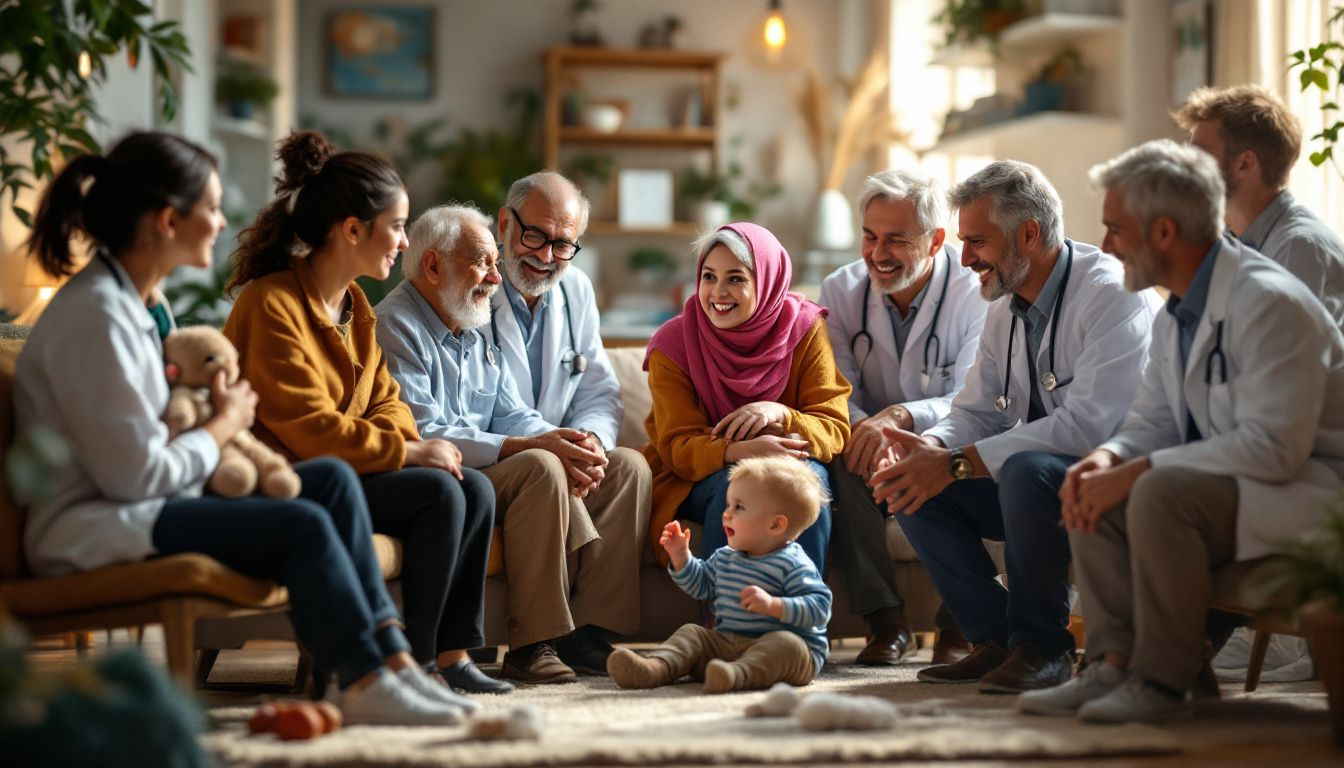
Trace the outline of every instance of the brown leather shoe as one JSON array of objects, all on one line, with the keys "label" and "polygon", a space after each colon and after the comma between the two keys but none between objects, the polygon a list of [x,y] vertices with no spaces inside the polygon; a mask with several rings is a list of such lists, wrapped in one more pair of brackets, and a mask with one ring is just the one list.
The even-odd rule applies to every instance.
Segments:
[{"label": "brown leather shoe", "polygon": [[1002,665],[987,674],[981,679],[979,689],[983,693],[1004,693],[1009,694],[1054,687],[1067,682],[1072,675],[1073,659],[1072,654],[1068,652],[1048,658],[1032,645],[1020,645],[1013,649]]},{"label": "brown leather shoe", "polygon": [[920,682],[941,684],[977,682],[985,675],[999,667],[1009,656],[1006,644],[1000,640],[992,640],[976,645],[966,657],[950,664],[931,666],[919,671],[916,676]]},{"label": "brown leather shoe", "polygon": [[877,629],[873,637],[854,659],[856,664],[867,666],[895,666],[914,649],[915,645],[911,634],[906,626],[896,625]]},{"label": "brown leather shoe", "polygon": [[577,676],[574,670],[561,661],[552,645],[546,642],[541,642],[513,649],[505,654],[500,676],[521,682],[535,684],[551,684],[577,682]]},{"label": "brown leather shoe", "polygon": [[971,646],[959,629],[944,629],[939,631],[933,650],[932,663],[936,665],[943,665],[952,664],[966,657],[971,651]]}]

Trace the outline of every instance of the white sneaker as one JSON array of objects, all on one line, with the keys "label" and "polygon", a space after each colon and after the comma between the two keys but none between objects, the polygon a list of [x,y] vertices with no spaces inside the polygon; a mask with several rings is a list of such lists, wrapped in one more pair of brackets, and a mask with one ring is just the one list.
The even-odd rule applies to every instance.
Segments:
[{"label": "white sneaker", "polygon": [[467,713],[475,712],[480,707],[477,703],[454,693],[444,684],[434,681],[420,667],[408,666],[396,672],[396,676],[422,696],[430,701],[462,710]]},{"label": "white sneaker", "polygon": [[1189,716],[1192,711],[1188,693],[1178,698],[1173,698],[1135,674],[1131,674],[1122,684],[1103,696],[1083,704],[1078,711],[1079,719],[1086,722],[1101,723],[1156,722]]},{"label": "white sneaker", "polygon": [[1074,715],[1083,704],[1106,695],[1125,681],[1125,673],[1116,667],[1104,661],[1096,661],[1089,664],[1075,677],[1060,685],[1046,689],[1024,692],[1017,698],[1016,707],[1018,712],[1042,715],[1063,716]]},{"label": "white sneaker", "polygon": [[375,681],[361,690],[351,687],[341,693],[339,707],[343,713],[346,724],[422,726],[439,726],[454,725],[462,721],[462,710],[427,699],[386,669],[379,669]]}]

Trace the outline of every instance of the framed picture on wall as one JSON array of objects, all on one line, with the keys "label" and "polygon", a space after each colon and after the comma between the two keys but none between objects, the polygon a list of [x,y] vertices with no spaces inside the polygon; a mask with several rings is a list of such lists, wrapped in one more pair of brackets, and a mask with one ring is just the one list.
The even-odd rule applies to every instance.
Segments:
[{"label": "framed picture on wall", "polygon": [[435,10],[427,5],[387,6],[380,5],[337,10],[328,15],[326,30],[326,85],[328,93],[333,97],[388,99],[428,99],[433,96],[434,84],[433,39]]}]

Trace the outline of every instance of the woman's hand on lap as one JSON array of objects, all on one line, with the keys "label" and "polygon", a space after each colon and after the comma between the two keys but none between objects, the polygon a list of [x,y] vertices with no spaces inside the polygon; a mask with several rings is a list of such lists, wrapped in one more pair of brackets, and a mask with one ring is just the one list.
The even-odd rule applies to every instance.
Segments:
[{"label": "woman's hand on lap", "polygon": [[808,442],[794,435],[788,436],[763,435],[750,439],[730,443],[725,451],[725,461],[732,463],[745,458],[775,456],[788,456],[799,459],[805,459],[810,456]]},{"label": "woman's hand on lap", "polygon": [[789,408],[777,402],[759,401],[739,407],[724,417],[713,429],[711,434],[730,440],[747,440],[757,437],[763,430],[773,425],[781,427],[787,422],[789,415]]},{"label": "woman's hand on lap", "polygon": [[459,480],[464,479],[461,471],[462,455],[457,446],[449,441],[437,438],[426,440],[406,442],[406,465],[442,469],[454,475]]}]

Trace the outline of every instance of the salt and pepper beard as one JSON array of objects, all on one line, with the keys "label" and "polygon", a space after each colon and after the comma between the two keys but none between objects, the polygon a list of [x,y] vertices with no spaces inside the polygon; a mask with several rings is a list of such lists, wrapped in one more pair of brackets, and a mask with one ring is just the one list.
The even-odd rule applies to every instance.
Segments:
[{"label": "salt and pepper beard", "polygon": [[980,287],[983,300],[992,302],[1014,291],[1024,283],[1029,275],[1031,263],[1027,256],[1018,250],[1015,243],[1011,243],[1007,253],[993,269],[988,280]]},{"label": "salt and pepper beard", "polygon": [[[903,269],[899,275],[889,278],[885,278],[877,275],[870,265],[869,274],[875,289],[881,294],[888,295],[900,292],[909,288],[925,276],[931,273],[933,260],[932,256],[914,259],[914,269],[910,268],[902,261]],[[928,244],[920,244],[921,248]],[[924,269],[917,269],[920,265]]]},{"label": "salt and pepper beard", "polygon": [[[516,229],[514,223],[508,223],[506,230],[502,263],[505,275],[513,287],[520,293],[527,297],[541,296],[557,284],[565,264],[557,260],[547,264],[541,261],[532,253],[515,254],[511,252]],[[549,270],[548,274],[540,279],[524,273],[522,266],[524,262],[538,270]]]}]

